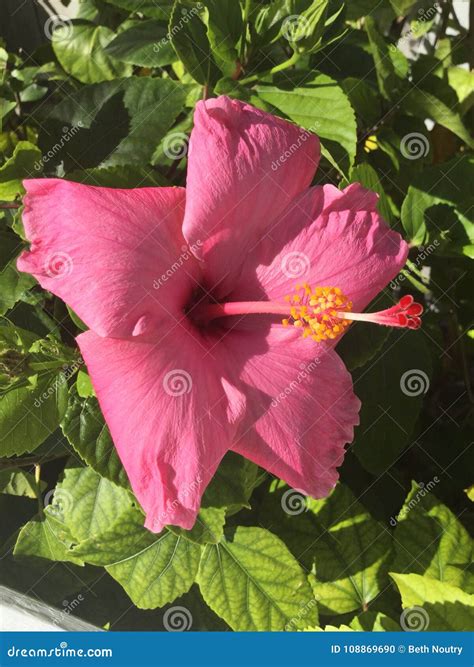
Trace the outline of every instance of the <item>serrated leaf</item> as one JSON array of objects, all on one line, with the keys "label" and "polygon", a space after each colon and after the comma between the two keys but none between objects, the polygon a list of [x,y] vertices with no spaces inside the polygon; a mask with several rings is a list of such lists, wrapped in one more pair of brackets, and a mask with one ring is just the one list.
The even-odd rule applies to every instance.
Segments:
[{"label": "serrated leaf", "polygon": [[309,501],[309,514],[313,521],[313,547],[315,576],[311,578],[314,593],[323,612],[340,614],[359,609],[365,609],[369,604],[387,584],[385,565],[391,553],[391,538],[388,530],[371,517],[369,513],[354,497],[349,488],[339,483],[330,496],[324,501]]},{"label": "serrated leaf", "polygon": [[53,31],[52,44],[55,54],[65,71],[83,83],[90,84],[111,80],[124,76],[129,76],[132,72],[131,66],[115,59],[106,53],[105,48],[115,37],[115,33],[107,27],[84,21],[76,20],[60,26]]},{"label": "serrated leaf", "polygon": [[403,610],[409,610],[415,607],[421,607],[427,615],[422,618],[423,627],[418,629],[434,631],[474,631],[474,595],[470,595],[458,588],[447,583],[416,574],[405,574],[389,573],[401,593]]},{"label": "serrated leaf", "polygon": [[208,545],[204,549],[197,579],[201,592],[208,605],[236,631],[275,630],[295,630],[318,622],[316,603],[303,571],[281,540],[266,530],[259,528],[238,526],[234,533],[230,534],[217,545]]},{"label": "serrated leaf", "polygon": [[394,632],[399,631],[400,627],[398,623],[388,616],[379,612],[366,611],[353,619],[350,624],[350,628],[355,631],[372,632],[377,632],[390,631]]},{"label": "serrated leaf", "polygon": [[128,492],[98,474],[90,468],[84,467],[66,467],[62,481],[56,487],[54,497],[58,507],[57,515],[67,525],[75,539],[80,541],[99,536],[110,528],[121,516],[129,511],[132,505],[132,497]]},{"label": "serrated leaf", "polygon": [[259,97],[274,107],[302,127],[318,135],[321,140],[323,154],[345,174],[350,170],[355,158],[357,138],[355,115],[346,95],[334,80],[324,74],[320,73],[305,81],[304,86],[287,89],[263,85],[257,87]]},{"label": "serrated leaf", "polygon": [[178,59],[170,41],[166,24],[153,20],[139,21],[134,25],[120,32],[105,48],[105,52],[117,60],[131,64],[146,67],[159,67],[167,65]]},{"label": "serrated leaf", "polygon": [[118,522],[98,537],[86,540],[74,549],[74,554],[90,564],[103,565],[112,577],[121,584],[135,605],[142,609],[152,609],[163,606],[189,590],[195,578],[201,554],[201,547],[166,530],[159,534],[152,533],[143,527],[144,516],[137,508],[132,508],[123,514]]},{"label": "serrated leaf", "polygon": [[95,472],[116,484],[125,488],[129,488],[128,477],[119,458],[96,398],[92,397],[81,399],[72,387],[69,396],[69,403],[61,426],[64,434],[79,455]]},{"label": "serrated leaf", "polygon": [[434,496],[433,489],[439,480],[435,478],[423,486],[413,483],[412,488],[396,519],[397,523],[395,533],[395,557],[390,570],[403,573],[408,572],[427,576],[454,585],[468,592],[474,592],[474,579],[468,569],[473,560],[473,543],[468,533],[452,512]]},{"label": "serrated leaf", "polygon": [[[24,189],[22,185],[22,180],[28,177],[40,175],[42,167],[41,162],[41,152],[38,147],[27,141],[19,141],[16,145],[12,156],[8,158],[0,168],[0,200],[7,201],[13,201],[17,195],[24,193]],[[39,169],[34,168],[39,164]]]},{"label": "serrated leaf", "polygon": [[33,451],[52,433],[56,430],[65,412],[67,404],[67,385],[64,375],[60,373],[46,373],[33,379],[32,383],[24,387],[13,388],[5,393],[0,398],[0,455],[7,457]]},{"label": "serrated leaf", "polygon": [[132,77],[83,87],[50,110],[49,119],[81,128],[67,144],[67,149],[57,155],[66,163],[66,170],[77,169],[78,165],[87,168],[101,164],[106,167],[136,165],[141,168],[149,160],[160,140],[166,133],[183,108],[186,96],[186,88],[169,79],[163,79],[147,77]]}]

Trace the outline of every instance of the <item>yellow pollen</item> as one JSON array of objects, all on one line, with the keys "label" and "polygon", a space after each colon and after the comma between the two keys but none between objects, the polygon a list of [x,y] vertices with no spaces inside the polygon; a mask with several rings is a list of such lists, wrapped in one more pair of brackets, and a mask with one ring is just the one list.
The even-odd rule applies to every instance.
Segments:
[{"label": "yellow pollen", "polygon": [[295,285],[295,294],[285,296],[284,300],[289,304],[289,317],[282,320],[284,326],[292,325],[302,330],[303,338],[311,337],[312,341],[319,342],[335,339],[342,334],[351,322],[338,316],[338,312],[350,312],[352,308],[352,302],[343,294],[341,289],[337,287],[312,287],[306,283]]}]

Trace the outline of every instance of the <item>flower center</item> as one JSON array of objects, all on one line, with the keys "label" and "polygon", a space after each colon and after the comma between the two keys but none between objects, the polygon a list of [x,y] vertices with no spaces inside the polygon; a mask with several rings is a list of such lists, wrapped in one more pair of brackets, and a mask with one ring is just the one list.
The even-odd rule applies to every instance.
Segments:
[{"label": "flower center", "polygon": [[233,302],[205,304],[198,307],[199,319],[207,322],[221,317],[252,314],[271,314],[284,316],[282,320],[283,326],[294,326],[300,329],[304,338],[311,337],[316,343],[339,337],[353,321],[362,321],[391,327],[417,329],[421,326],[421,315],[424,307],[415,301],[411,295],[404,296],[393,307],[373,313],[356,313],[352,311],[353,304],[339,287],[312,287],[305,283],[295,285],[294,294],[285,296],[283,302],[264,301],[250,302]]}]

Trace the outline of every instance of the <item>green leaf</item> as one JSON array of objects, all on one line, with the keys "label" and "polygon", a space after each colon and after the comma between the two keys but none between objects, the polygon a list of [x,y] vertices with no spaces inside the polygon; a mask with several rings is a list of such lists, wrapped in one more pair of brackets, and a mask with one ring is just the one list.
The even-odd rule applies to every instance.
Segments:
[{"label": "green leaf", "polygon": [[391,100],[401,93],[402,86],[402,80],[397,76],[394,64],[386,42],[378,30],[374,19],[370,16],[366,16],[364,22],[375,67],[379,88],[384,98]]},{"label": "green leaf", "polygon": [[343,173],[348,173],[354,161],[357,141],[356,126],[354,112],[346,95],[334,80],[324,74],[317,74],[305,82],[304,87],[297,87],[286,89],[273,86],[259,85],[257,89],[260,98],[272,105],[300,126],[318,135],[321,140],[323,155]]},{"label": "green leaf", "polygon": [[48,507],[45,509],[43,518],[38,517],[27,523],[20,531],[14,550],[14,555],[17,556],[43,558],[54,561],[68,561],[79,565],[83,565],[83,561],[79,558],[75,557],[70,550],[73,539],[66,525],[54,515],[54,510]]},{"label": "green leaf", "polygon": [[209,41],[204,23],[201,19],[197,6],[187,7],[185,3],[176,0],[170,20],[169,31],[173,47],[189,73],[197,82],[203,85],[214,84],[220,77],[220,73],[212,56]]},{"label": "green leaf", "polygon": [[207,604],[236,631],[296,630],[317,622],[318,618],[316,604],[303,571],[286,547],[276,536],[261,528],[240,526],[217,545],[209,545],[204,548],[197,579],[202,594]]},{"label": "green leaf", "polygon": [[83,83],[89,84],[112,80],[124,76],[129,76],[132,72],[131,66],[121,62],[108,55],[104,48],[115,38],[115,32],[104,26],[98,26],[93,23],[78,20],[69,22],[56,28],[52,37],[52,44],[55,54],[65,71]]},{"label": "green leaf", "polygon": [[[474,242],[474,226],[469,203],[470,194],[466,192],[464,188],[459,188],[457,183],[466,183],[471,181],[474,175],[474,157],[467,155],[462,155],[442,165],[424,169],[423,173],[409,188],[401,210],[402,223],[409,239],[413,245],[419,245],[434,237],[451,236],[452,240],[461,246],[467,244],[470,240]],[[435,208],[440,205],[447,205],[452,207],[460,223],[459,229],[440,228],[436,225]]]},{"label": "green leaf", "polygon": [[395,217],[392,211],[389,200],[387,196],[377,173],[373,167],[367,163],[361,163],[352,167],[350,178],[351,183],[357,182],[361,184],[366,188],[378,194],[379,198],[377,208],[382,217],[390,224],[393,224]]},{"label": "green leaf", "polygon": [[400,630],[400,627],[398,623],[383,613],[367,611],[354,618],[350,625],[351,629],[356,631],[373,632],[390,631],[395,632]]},{"label": "green leaf", "polygon": [[56,430],[65,412],[67,404],[67,384],[63,373],[45,373],[39,376],[33,376],[27,386],[10,389],[0,397],[0,455],[7,457],[33,451],[52,433]]},{"label": "green leaf", "polygon": [[100,475],[122,487],[129,488],[128,478],[117,453],[96,398],[92,396],[81,400],[76,391],[72,388],[69,395],[69,403],[61,426],[64,434],[84,462]]},{"label": "green leaf", "polygon": [[136,165],[118,165],[113,167],[103,168],[95,168],[84,170],[75,170],[67,174],[66,179],[90,185],[128,189],[143,187],[160,187],[170,185],[158,172]]},{"label": "green leaf", "polygon": [[174,0],[160,0],[159,5],[156,0],[140,0],[140,4],[137,8],[137,0],[104,0],[108,3],[116,6],[122,9],[132,12],[138,11],[145,16],[157,19],[168,20],[172,10]]},{"label": "green leaf", "polygon": [[[101,163],[108,167],[118,165],[136,165],[140,168],[149,160],[160,140],[164,136],[184,107],[187,88],[169,79],[162,79],[147,77],[132,77],[80,88],[78,92],[66,98],[49,112],[49,119],[81,127],[81,131],[76,134],[67,145],[67,150],[59,155],[66,162],[66,170],[95,166]],[[112,174],[107,178],[113,178]]]},{"label": "green leaf", "polygon": [[240,4],[234,0],[206,0],[204,2],[207,12],[207,35],[213,54],[223,61],[234,65],[231,69],[235,69],[235,63],[238,58],[237,45],[242,34],[243,26],[242,14]]},{"label": "green leaf", "polygon": [[432,490],[440,480],[436,476],[425,485],[413,484],[409,494],[397,517],[392,517],[392,521],[398,521],[395,532],[395,558],[391,565],[391,570],[402,573],[407,572],[423,575],[451,584],[469,592],[474,592],[474,579],[468,569],[473,560],[473,543],[468,533],[452,512],[433,495]]},{"label": "green leaf", "polygon": [[110,575],[120,583],[136,606],[142,609],[152,609],[163,606],[188,591],[194,581],[199,564],[201,548],[195,544],[166,530],[159,534],[152,533],[143,527],[144,516],[137,508],[131,508],[109,529],[96,538],[91,538],[78,545],[73,552],[78,557],[89,563],[105,566]]},{"label": "green leaf", "polygon": [[308,501],[308,514],[313,526],[314,577],[312,581],[313,590],[321,610],[326,614],[333,613],[340,614],[359,609],[365,609],[387,584],[386,569],[387,560],[391,553],[391,538],[389,532],[370,515],[363,505],[356,501],[348,487],[339,483],[327,500],[317,501]]},{"label": "green leaf", "polygon": [[415,425],[425,394],[429,390],[431,370],[430,354],[426,344],[426,339],[424,333],[405,330],[400,333],[395,331],[391,333],[385,345],[370,362],[368,366],[356,370],[353,376],[355,392],[362,402],[360,417],[360,425],[356,431],[356,439],[351,448],[366,470],[377,475],[387,470],[398,457],[408,441]]},{"label": "green leaf", "polygon": [[79,541],[94,537],[98,537],[109,529],[112,524],[120,519],[121,515],[127,513],[132,505],[132,496],[125,490],[117,486],[87,467],[67,467],[64,471],[63,480],[56,486],[54,498],[60,502],[60,509],[56,514],[69,528],[75,539]]},{"label": "green leaf", "polygon": [[139,21],[134,25],[122,31],[105,48],[105,52],[117,60],[142,67],[158,67],[167,65],[178,59],[169,38],[166,25],[156,20]]},{"label": "green leaf", "polygon": [[[37,486],[33,475],[18,469],[19,470],[0,470],[0,493],[10,495],[27,497],[28,498],[37,498]],[[45,484],[43,482],[40,488],[44,488]]]},{"label": "green leaf", "polygon": [[[16,267],[16,257],[12,260],[10,260],[0,273],[0,315],[4,314],[9,310],[20,300],[24,297],[35,283],[35,279],[29,274],[18,271]],[[0,250],[3,255],[5,247]]]},{"label": "green leaf", "polygon": [[258,484],[259,468],[254,463],[233,452],[228,452],[224,457],[203,496],[203,507],[209,507],[226,508],[228,515],[236,512],[244,507],[249,508],[249,499],[254,487]]},{"label": "green leaf", "polygon": [[430,92],[417,88],[410,91],[403,99],[403,109],[406,113],[414,115],[424,120],[428,118],[445,127],[455,134],[471,148],[474,148],[474,140],[462,121],[459,112],[454,110]]},{"label": "green leaf", "polygon": [[29,177],[36,177],[40,174],[42,169],[41,156],[41,151],[33,144],[27,141],[19,141],[16,145],[12,156],[6,160],[4,164],[0,167],[0,200],[7,201],[13,201],[19,195],[24,193],[24,189],[22,185],[22,179]]},{"label": "green leaf", "polygon": [[328,0],[313,0],[307,9],[306,9],[296,16],[289,16],[287,20],[282,22],[282,31],[284,36],[291,44],[293,49],[298,53],[312,53],[317,51],[320,46],[322,37],[325,27],[325,23],[328,6]]},{"label": "green leaf", "polygon": [[[390,573],[400,592],[402,599],[402,605],[405,611],[401,618],[401,626],[407,625],[410,629],[437,631],[468,631],[474,629],[474,596],[466,593],[454,586],[428,577],[415,574],[402,574]],[[413,626],[410,626],[410,611],[413,615]]]},{"label": "green leaf", "polygon": [[79,398],[89,398],[96,395],[89,375],[85,371],[79,370],[78,375],[77,373],[76,387]]}]

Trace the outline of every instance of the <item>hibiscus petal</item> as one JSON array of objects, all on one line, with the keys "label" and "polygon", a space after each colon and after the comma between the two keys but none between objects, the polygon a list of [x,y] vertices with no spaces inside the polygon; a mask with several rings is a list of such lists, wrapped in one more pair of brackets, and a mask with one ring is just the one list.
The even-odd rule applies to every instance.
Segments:
[{"label": "hibiscus petal", "polygon": [[197,256],[205,262],[205,272],[208,286],[214,289],[219,284],[218,294],[224,296],[239,272],[245,252],[282,212],[293,198],[308,187],[320,160],[319,141],[316,136],[294,125],[240,101],[222,97],[197,103],[189,150],[186,208],[183,231],[188,242],[198,250]]},{"label": "hibiscus petal", "polygon": [[78,336],[77,341],[85,360],[104,416],[134,492],[146,514],[146,528],[159,533],[165,525],[174,524],[189,530],[193,525],[200,506],[201,496],[225,453],[229,448],[246,405],[242,395],[229,381],[223,382],[210,356],[206,358],[200,342],[185,328],[179,325],[154,343],[102,338],[89,331]]},{"label": "hibiscus petal", "polygon": [[[43,287],[63,299],[91,329],[100,335],[124,336],[137,335],[156,328],[163,317],[180,317],[182,308],[192,289],[199,267],[186,245],[181,232],[185,195],[183,188],[147,188],[127,190],[88,186],[58,179],[35,179],[24,181],[26,192],[23,217],[27,236],[31,243],[30,250],[23,253],[18,260],[18,270],[32,273]],[[160,289],[163,276],[166,280],[166,289]],[[179,270],[172,269],[184,257]]]},{"label": "hibiscus petal", "polygon": [[322,346],[309,344],[296,332],[273,324],[267,336],[268,351],[254,355],[248,354],[256,338],[255,334],[247,331],[233,332],[232,351],[239,366],[239,357],[248,350],[239,379],[246,384],[247,414],[240,426],[238,439],[231,448],[285,481],[292,487],[316,498],[326,497],[338,480],[337,468],[343,461],[345,444],[353,440],[354,428],[359,422],[360,401],[353,392],[351,377],[337,353]]},{"label": "hibiscus petal", "polygon": [[397,232],[389,229],[376,210],[377,196],[358,184],[353,184],[341,192],[332,185],[313,187],[294,201],[271,229],[271,233],[257,245],[247,258],[243,270],[241,279],[229,299],[238,301],[259,299],[280,300],[286,295],[293,293],[296,284],[306,282],[313,286],[325,286],[338,287],[353,301],[355,311],[361,311],[397,274],[404,265],[408,254],[408,245]]}]

